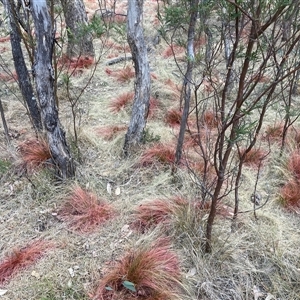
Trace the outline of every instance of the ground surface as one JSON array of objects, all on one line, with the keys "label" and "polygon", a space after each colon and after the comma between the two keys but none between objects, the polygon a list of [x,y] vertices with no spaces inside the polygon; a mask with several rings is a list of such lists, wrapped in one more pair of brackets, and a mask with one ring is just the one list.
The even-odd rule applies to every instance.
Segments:
[{"label": "ground surface", "polygon": [[[13,72],[9,40],[0,43],[1,71],[1,99],[5,108],[5,114],[11,136],[11,145],[7,146],[4,135],[0,135],[0,161],[2,170],[0,174],[0,262],[16,249],[23,247],[33,240],[40,239],[51,241],[52,245],[43,257],[32,266],[16,274],[12,279],[0,286],[0,299],[11,300],[90,299],[103,276],[109,271],[111,262],[117,260],[127,251],[133,248],[140,239],[155,239],[161,234],[160,230],[139,233],[130,227],[133,210],[145,199],[168,199],[177,195],[192,201],[199,197],[199,190],[186,168],[179,169],[176,180],[171,174],[170,167],[156,163],[144,168],[139,162],[144,149],[156,146],[148,142],[135,156],[125,159],[121,156],[125,130],[118,132],[110,139],[106,139],[102,129],[108,125],[127,126],[130,118],[130,104],[116,113],[112,112],[111,104],[117,96],[134,90],[134,79],[120,81],[114,74],[132,66],[131,60],[108,66],[107,62],[116,57],[122,57],[129,52],[124,36],[113,33],[101,54],[101,40],[95,39],[96,56],[102,55],[95,73],[79,100],[80,124],[78,128],[78,137],[81,156],[81,163],[76,153],[76,147],[71,148],[78,161],[76,183],[92,191],[115,208],[116,216],[89,234],[74,232],[56,216],[74,181],[58,185],[51,174],[51,170],[41,169],[26,176],[19,172],[20,157],[17,148],[20,142],[32,137],[33,133],[16,84],[4,70],[5,66]],[[201,220],[193,221],[191,212],[183,212],[183,216],[174,216],[176,226],[167,232],[171,238],[174,250],[179,255],[182,274],[182,282],[186,290],[182,299],[269,299],[295,300],[300,299],[300,222],[298,216],[283,209],[278,201],[279,181],[284,163],[279,160],[276,150],[279,146],[275,143],[272,154],[261,170],[257,189],[263,199],[270,200],[263,208],[257,211],[257,221],[252,214],[253,204],[250,200],[258,170],[250,167],[245,169],[241,192],[241,211],[251,211],[240,216],[238,231],[231,233],[230,213],[218,217],[215,224],[213,254],[202,255],[199,245],[203,236],[204,226],[207,215],[202,216]],[[149,50],[150,64],[152,75],[152,97],[157,98],[158,104],[148,122],[149,132],[154,136],[159,136],[161,141],[175,146],[178,129],[165,123],[165,116],[169,108],[177,108],[179,92],[176,87],[181,85],[180,73],[172,57],[166,57],[167,44],[162,42]],[[58,81],[59,112],[62,123],[68,135],[73,135],[72,117],[63,76]],[[150,39],[155,37],[156,20],[155,15],[156,1],[145,1],[146,36]],[[84,69],[79,75],[70,77],[71,91],[77,96],[91,77],[91,69]],[[96,1],[86,0],[87,10],[90,15],[98,7]],[[125,1],[117,1],[118,13],[126,13]],[[230,195],[224,203],[230,208],[234,207]],[[269,124],[273,123],[275,113],[270,112]],[[2,36],[6,36],[5,29],[1,28]],[[0,123],[0,132],[4,131]],[[166,83],[172,81],[172,85]]]}]

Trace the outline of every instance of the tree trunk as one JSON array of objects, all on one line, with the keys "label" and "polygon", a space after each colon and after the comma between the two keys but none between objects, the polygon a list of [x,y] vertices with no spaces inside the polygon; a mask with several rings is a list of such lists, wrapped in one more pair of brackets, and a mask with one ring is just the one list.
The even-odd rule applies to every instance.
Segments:
[{"label": "tree trunk", "polygon": [[57,168],[58,176],[63,179],[74,176],[75,171],[73,162],[66,141],[64,132],[59,121],[57,108],[55,102],[53,82],[54,83],[52,63],[52,56],[54,44],[54,37],[55,33],[52,26],[51,21],[46,2],[46,0],[31,0],[31,9],[35,26],[36,44],[34,71],[36,84],[36,88],[40,104],[42,121],[47,134],[47,137],[53,161]]},{"label": "tree trunk", "polygon": [[199,0],[192,0],[190,6],[190,21],[188,30],[187,53],[187,68],[184,80],[183,87],[184,107],[181,120],[180,129],[175,156],[175,163],[177,166],[180,162],[182,155],[182,151],[184,139],[185,132],[188,118],[190,104],[191,94],[192,77],[195,57],[194,56],[194,48],[195,28],[197,19],[198,11]]},{"label": "tree trunk", "polygon": [[67,53],[68,57],[90,56],[94,56],[94,51],[93,42],[91,34],[84,31],[84,26],[88,25],[88,21],[83,0],[61,0],[63,8],[65,19],[67,31],[68,38]]},{"label": "tree trunk", "polygon": [[150,72],[147,53],[147,50],[143,34],[142,22],[143,0],[128,0],[127,27],[127,38],[132,54],[132,58],[134,62],[136,78],[135,85],[135,92],[134,101],[130,123],[125,137],[125,141],[123,149],[126,157],[129,153],[131,148],[137,146],[141,141],[146,124],[148,114],[150,97]]},{"label": "tree trunk", "polygon": [[31,82],[25,62],[21,45],[21,39],[17,22],[15,6],[13,0],[5,0],[5,5],[7,13],[9,18],[10,26],[10,38],[13,58],[16,71],[18,78],[18,82],[24,101],[28,108],[33,125],[37,131],[42,130],[42,125],[40,113],[38,105],[36,100]]}]

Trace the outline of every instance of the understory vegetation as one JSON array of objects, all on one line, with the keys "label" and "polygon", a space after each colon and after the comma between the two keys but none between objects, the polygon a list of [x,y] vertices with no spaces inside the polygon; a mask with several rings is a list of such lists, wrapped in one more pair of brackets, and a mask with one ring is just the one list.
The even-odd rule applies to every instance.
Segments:
[{"label": "understory vegetation", "polygon": [[[126,36],[127,1],[99,1],[85,0],[90,25],[82,28],[82,34],[91,34],[96,57],[66,57],[67,35],[61,5],[57,3],[50,8],[57,25],[54,63],[55,67],[55,91],[59,116],[76,170],[74,178],[59,179],[46,135],[34,129],[17,82],[5,12],[1,4],[0,51],[0,103],[4,113],[0,127],[0,299],[52,300],[56,299],[133,300],[233,300],[295,300],[300,299],[300,176],[299,69],[300,34],[297,1],[144,1],[144,32],[150,68],[151,85],[148,118],[139,147],[125,157],[123,147],[135,96],[135,70]],[[32,35],[22,30],[25,57],[29,66],[33,48]],[[196,11],[195,26],[192,31],[192,14]]]}]

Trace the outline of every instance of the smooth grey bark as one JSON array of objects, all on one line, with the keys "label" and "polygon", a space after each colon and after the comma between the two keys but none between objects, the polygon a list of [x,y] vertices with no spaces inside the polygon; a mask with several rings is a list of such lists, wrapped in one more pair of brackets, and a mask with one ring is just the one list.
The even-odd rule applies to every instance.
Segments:
[{"label": "smooth grey bark", "polygon": [[134,101],[130,123],[125,137],[125,141],[123,149],[126,157],[129,153],[131,148],[136,146],[141,142],[147,119],[149,109],[150,93],[150,72],[147,51],[143,33],[142,21],[143,5],[144,0],[128,0],[127,27],[127,39],[130,47],[135,68],[136,79],[135,82],[135,92]]},{"label": "smooth grey bark", "polygon": [[175,163],[177,166],[180,162],[182,155],[182,151],[185,133],[188,117],[190,105],[191,93],[192,77],[194,66],[195,57],[194,53],[194,49],[195,29],[197,19],[198,11],[198,7],[200,0],[193,0],[190,5],[191,9],[190,15],[190,19],[188,31],[187,52],[187,66],[186,73],[184,78],[183,87],[184,106],[181,121],[180,128],[175,155]]},{"label": "smooth grey bark", "polygon": [[68,40],[67,49],[67,57],[90,56],[94,56],[94,51],[93,42],[91,34],[84,32],[84,26],[88,25],[88,20],[84,4],[82,0],[61,0],[63,8],[65,19],[67,31]]},{"label": "smooth grey bark", "polygon": [[12,0],[5,0],[4,2],[8,16],[10,25],[10,39],[13,58],[16,71],[18,78],[18,83],[24,100],[26,105],[27,105],[32,123],[36,130],[42,130],[42,125],[39,107],[36,99],[26,64],[25,62],[21,45],[21,38],[19,32],[19,28],[17,24],[15,5]]},{"label": "smooth grey bark", "polygon": [[59,119],[54,94],[54,80],[52,64],[52,56],[54,44],[54,37],[55,33],[52,26],[50,14],[49,14],[46,0],[31,0],[31,9],[35,27],[36,39],[36,45],[34,69],[36,88],[41,110],[41,115],[44,127],[46,131],[50,150],[51,151],[52,159],[57,168],[58,175],[62,180],[74,176],[75,170],[73,160],[70,154],[68,146],[66,142],[65,133],[62,128]]}]

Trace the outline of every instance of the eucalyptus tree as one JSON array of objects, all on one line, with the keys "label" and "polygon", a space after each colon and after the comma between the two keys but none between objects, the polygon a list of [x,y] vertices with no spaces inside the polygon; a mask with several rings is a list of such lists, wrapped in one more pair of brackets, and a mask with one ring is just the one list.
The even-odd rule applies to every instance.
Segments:
[{"label": "eucalyptus tree", "polygon": [[127,38],[131,51],[135,69],[136,80],[135,81],[135,91],[134,100],[130,122],[125,138],[125,142],[123,148],[125,156],[129,154],[130,150],[136,146],[141,142],[145,128],[149,109],[150,95],[150,72],[147,51],[147,49],[144,38],[142,22],[143,14],[143,8],[144,0],[128,0],[127,27]]},{"label": "eucalyptus tree", "polygon": [[92,58],[95,54],[94,52],[93,39],[91,33],[85,29],[88,24],[88,20],[83,0],[61,0],[62,5],[65,18],[67,33],[68,40],[67,49],[67,57],[92,56]]},{"label": "eucalyptus tree", "polygon": [[63,179],[74,176],[75,172],[74,163],[69,150],[66,140],[65,133],[60,123],[58,112],[56,105],[54,90],[54,73],[52,65],[52,57],[55,38],[55,30],[54,32],[46,0],[32,0],[30,4],[35,29],[36,39],[36,45],[33,70],[35,79],[37,95],[38,96],[41,112],[41,116],[53,161],[57,170],[58,176]]}]

